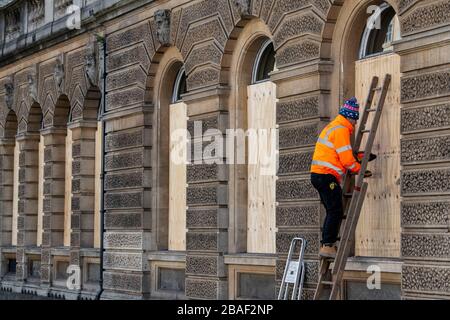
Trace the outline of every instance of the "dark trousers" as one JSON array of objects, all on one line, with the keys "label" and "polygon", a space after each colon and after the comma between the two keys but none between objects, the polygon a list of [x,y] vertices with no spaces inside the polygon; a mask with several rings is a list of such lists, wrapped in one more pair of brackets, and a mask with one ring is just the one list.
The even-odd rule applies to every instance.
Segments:
[{"label": "dark trousers", "polygon": [[334,244],[337,240],[340,225],[343,215],[343,209],[342,190],[336,178],[330,174],[319,174],[311,173],[311,180],[312,184],[319,194],[322,203],[326,210],[326,217],[324,223],[322,235],[322,244]]}]

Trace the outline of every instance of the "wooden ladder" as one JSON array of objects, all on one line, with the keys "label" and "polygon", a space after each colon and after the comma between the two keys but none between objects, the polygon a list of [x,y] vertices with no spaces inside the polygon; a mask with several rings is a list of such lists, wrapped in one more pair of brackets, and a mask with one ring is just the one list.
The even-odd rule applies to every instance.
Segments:
[{"label": "wooden ladder", "polygon": [[[379,81],[378,77],[373,77],[366,101],[364,110],[353,148],[353,150],[360,150],[364,134],[369,134],[367,140],[364,150],[364,154],[361,164],[361,169],[356,179],[356,183],[352,187],[352,174],[347,173],[344,179],[343,188],[343,195],[346,200],[343,222],[340,226],[340,233],[338,237],[339,243],[336,258],[321,258],[318,283],[314,297],[314,300],[319,300],[325,297],[330,300],[336,300],[338,296],[340,284],[341,284],[347,260],[354,243],[355,232],[367,190],[368,183],[364,181],[365,175],[376,134],[387,94],[391,81],[391,74],[386,74],[382,87],[377,87]],[[375,114],[370,128],[366,128],[370,112]],[[372,107],[375,94],[378,90],[380,93],[376,107]],[[332,289],[325,294],[325,287]],[[330,274],[330,265],[333,266]]]}]

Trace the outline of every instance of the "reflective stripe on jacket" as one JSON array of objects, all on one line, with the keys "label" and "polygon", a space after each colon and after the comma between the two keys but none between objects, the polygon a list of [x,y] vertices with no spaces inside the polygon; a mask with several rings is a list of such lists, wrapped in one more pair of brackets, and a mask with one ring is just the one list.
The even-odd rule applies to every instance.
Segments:
[{"label": "reflective stripe on jacket", "polygon": [[343,175],[349,170],[354,173],[358,173],[361,167],[354,157],[350,139],[352,133],[354,129],[352,124],[344,117],[340,115],[323,129],[320,135],[316,145],[311,168],[311,173],[326,174],[331,174],[335,176],[340,183]]}]

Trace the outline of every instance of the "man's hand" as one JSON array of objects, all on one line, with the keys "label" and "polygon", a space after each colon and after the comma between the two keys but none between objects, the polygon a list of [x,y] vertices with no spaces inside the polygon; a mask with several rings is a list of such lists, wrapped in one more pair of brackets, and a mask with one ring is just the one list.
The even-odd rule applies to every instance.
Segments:
[{"label": "man's hand", "polygon": [[369,178],[373,176],[372,172],[368,170],[367,169],[364,175],[364,178]]},{"label": "man's hand", "polygon": [[[359,152],[356,157],[358,162],[361,163],[364,157],[364,152]],[[377,157],[376,155],[371,153],[369,157],[369,162],[370,162],[376,159]]]}]

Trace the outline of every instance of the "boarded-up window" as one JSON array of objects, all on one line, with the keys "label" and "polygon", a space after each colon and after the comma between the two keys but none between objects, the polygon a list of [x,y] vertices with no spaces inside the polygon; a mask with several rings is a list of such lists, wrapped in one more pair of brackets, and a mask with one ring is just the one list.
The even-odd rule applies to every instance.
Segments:
[{"label": "boarded-up window", "polygon": [[102,148],[103,138],[102,123],[98,122],[96,135],[95,148],[95,200],[94,223],[94,247],[99,249],[100,245],[100,216],[102,195],[101,194],[102,187],[101,184],[102,156]]},{"label": "boarded-up window", "polygon": [[14,150],[14,157],[13,180],[13,203],[12,226],[12,245],[15,246],[17,245],[17,239],[18,227],[17,223],[18,215],[18,204],[19,196],[18,198],[19,184],[19,161],[20,147],[18,142],[16,142]]},{"label": "boarded-up window", "polygon": [[[378,76],[382,82],[386,73],[392,74],[392,82],[386,100],[376,138],[374,143],[373,152],[378,155],[378,159],[369,164],[369,168],[375,175],[370,179],[366,197],[356,232],[356,245],[355,252],[357,256],[394,257],[400,256],[400,180],[400,57],[396,54],[389,54],[362,60],[356,62],[356,96],[361,101],[365,101],[371,81],[373,76]],[[371,117],[368,123],[372,123]]]},{"label": "boarded-up window", "polygon": [[170,114],[170,136],[169,179],[169,237],[168,250],[182,251],[186,250],[186,182],[187,140],[187,108],[186,103],[182,103],[173,104],[169,106]]},{"label": "boarded-up window", "polygon": [[44,180],[44,140],[41,135],[39,146],[38,157],[38,162],[39,166],[38,167],[38,210],[37,233],[37,247],[42,245],[43,221],[43,204],[44,194],[43,190]]},{"label": "boarded-up window", "polygon": [[275,213],[276,155],[276,85],[269,81],[253,85],[248,87],[248,127],[249,131],[248,154],[248,190],[247,251],[250,253],[275,253],[275,240],[276,228]]},{"label": "boarded-up window", "polygon": [[65,197],[64,226],[64,246],[70,246],[71,226],[71,207],[72,185],[72,132],[69,128],[67,131],[65,151]]}]

